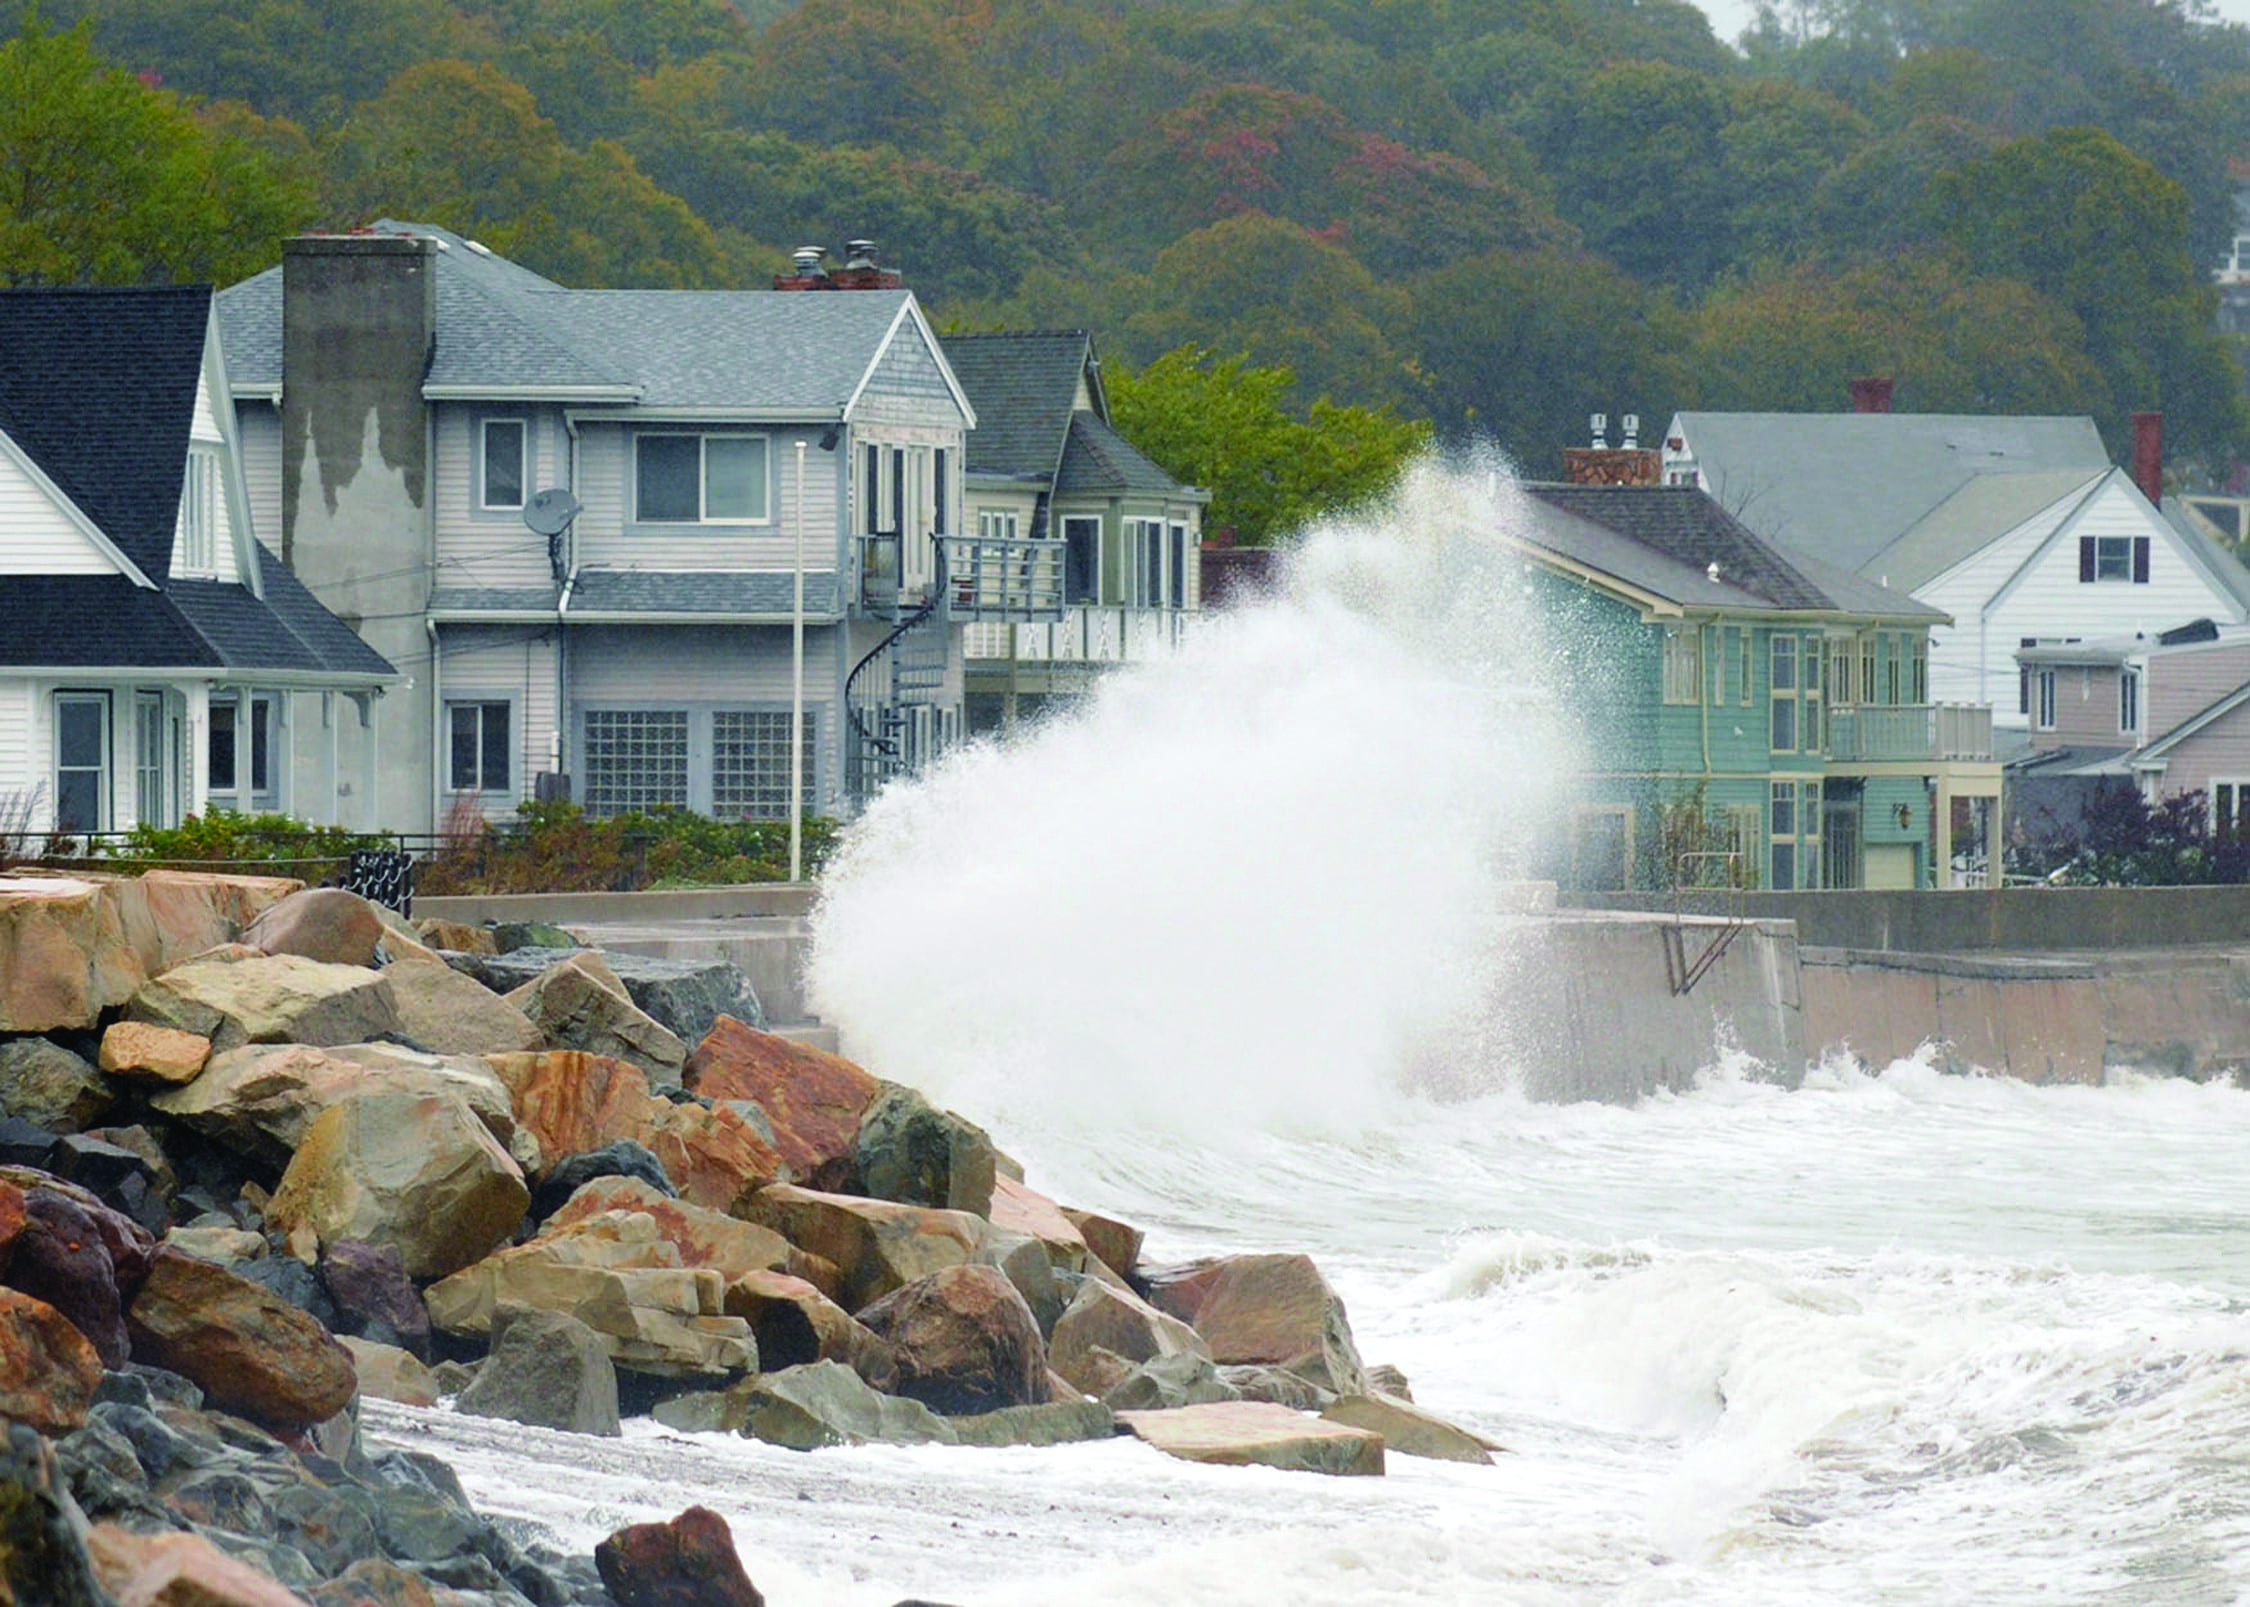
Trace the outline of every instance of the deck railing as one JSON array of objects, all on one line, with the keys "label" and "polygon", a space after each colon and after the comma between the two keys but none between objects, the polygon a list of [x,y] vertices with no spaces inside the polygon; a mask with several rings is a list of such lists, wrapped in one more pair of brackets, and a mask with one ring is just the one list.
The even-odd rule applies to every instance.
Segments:
[{"label": "deck railing", "polygon": [[[1062,615],[1064,546],[1060,541],[951,536],[903,538],[894,532],[875,532],[854,537],[855,579],[853,592],[859,612],[889,619],[930,599],[933,586],[942,590],[941,606],[952,619],[963,621],[1052,621]],[[924,544],[918,549],[908,547],[909,540]]]},{"label": "deck railing", "polygon": [[1990,705],[1942,703],[1892,706],[1868,705],[1832,707],[1829,716],[1829,758],[1834,763],[1989,761],[1994,757],[1992,714]]},{"label": "deck railing", "polygon": [[1201,618],[1190,610],[1081,604],[1064,609],[1060,618],[1050,622],[970,625],[965,634],[964,651],[971,663],[1067,664],[1102,665],[1143,661],[1178,649]]}]

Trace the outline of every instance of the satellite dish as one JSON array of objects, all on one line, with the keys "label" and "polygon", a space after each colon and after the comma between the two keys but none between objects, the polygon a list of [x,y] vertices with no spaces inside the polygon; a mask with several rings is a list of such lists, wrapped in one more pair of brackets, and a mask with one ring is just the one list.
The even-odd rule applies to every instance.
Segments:
[{"label": "satellite dish", "polygon": [[582,504],[570,491],[559,487],[540,490],[531,496],[525,505],[522,516],[525,523],[533,533],[549,537],[559,536],[582,510]]}]

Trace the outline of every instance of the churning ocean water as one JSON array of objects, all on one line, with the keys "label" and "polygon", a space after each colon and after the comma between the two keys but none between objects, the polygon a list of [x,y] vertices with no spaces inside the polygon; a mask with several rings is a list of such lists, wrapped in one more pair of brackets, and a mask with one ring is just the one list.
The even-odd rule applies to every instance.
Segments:
[{"label": "churning ocean water", "polygon": [[[1490,1468],[1391,1457],[1381,1480],[1190,1466],[1128,1440],[1029,1451],[872,1447],[805,1454],[634,1422],[622,1441],[594,1441],[373,1403],[372,1432],[446,1456],[478,1502],[584,1551],[614,1528],[705,1503],[728,1517],[749,1571],[776,1607],[931,1599],[981,1607],[1080,1602],[1161,1607],[1387,1607],[1391,1604],[2250,1603],[2250,1092],[2152,1078],[2082,1089],[1824,1063],[1788,1092],[1719,1053],[1695,1090],[1630,1107],[1531,1104],[1466,1031],[1507,930],[1502,889],[1551,819],[1573,756],[1567,711],[1540,690],[1567,644],[1541,641],[1489,536],[1511,517],[1506,482],[1432,467],[1419,472],[1386,518],[1320,533],[1279,598],[1209,630],[1176,660],[1112,679],[1080,713],[952,760],[877,801],[828,880],[812,985],[856,1057],[985,1123],[1045,1193],[1144,1225],[1151,1260],[1262,1249],[1310,1252],[1344,1295],[1363,1356],[1404,1369],[1420,1402],[1509,1446]],[[1441,1103],[1408,1090],[1435,1059],[1463,1097]]]}]

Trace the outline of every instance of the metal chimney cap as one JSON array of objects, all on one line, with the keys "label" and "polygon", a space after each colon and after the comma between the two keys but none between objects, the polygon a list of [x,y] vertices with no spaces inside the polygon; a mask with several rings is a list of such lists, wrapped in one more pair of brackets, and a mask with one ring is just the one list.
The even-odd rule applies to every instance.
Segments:
[{"label": "metal chimney cap", "polygon": [[877,242],[867,239],[852,239],[847,244],[848,256],[847,267],[858,269],[872,268],[876,266]]},{"label": "metal chimney cap", "polygon": [[1606,441],[1608,418],[1605,413],[1595,413],[1590,416],[1589,424],[1592,444],[1597,449],[1606,447]]},{"label": "metal chimney cap", "polygon": [[814,245],[797,247],[792,254],[794,262],[801,274],[810,275],[822,272],[822,261],[826,254],[826,247]]}]

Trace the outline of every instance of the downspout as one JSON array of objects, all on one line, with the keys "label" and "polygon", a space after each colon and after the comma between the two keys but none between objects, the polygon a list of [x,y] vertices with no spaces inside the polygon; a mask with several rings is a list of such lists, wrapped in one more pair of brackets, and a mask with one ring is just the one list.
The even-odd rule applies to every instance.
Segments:
[{"label": "downspout", "polygon": [[[565,580],[557,604],[557,635],[555,660],[556,704],[550,743],[552,771],[558,775],[567,774],[565,733],[569,726],[567,643],[567,612],[577,573],[575,558],[575,520],[562,532]],[[566,409],[563,415],[568,442],[568,489],[575,498],[579,469],[580,437],[576,418]]]},{"label": "downspout", "polygon": [[1699,640],[1702,631],[1707,629],[1718,648],[1715,677],[1710,671],[1711,658],[1705,655],[1699,668],[1699,710],[1701,718],[1701,769],[1706,788],[1712,774],[1710,708],[1714,682],[1723,683],[1725,671],[1723,631],[1715,624],[1709,627],[1699,627]]},{"label": "downspout", "polygon": [[432,773],[432,805],[431,828],[434,836],[444,822],[441,809],[444,767],[442,680],[442,652],[437,621],[425,614],[425,627],[430,646]]}]

